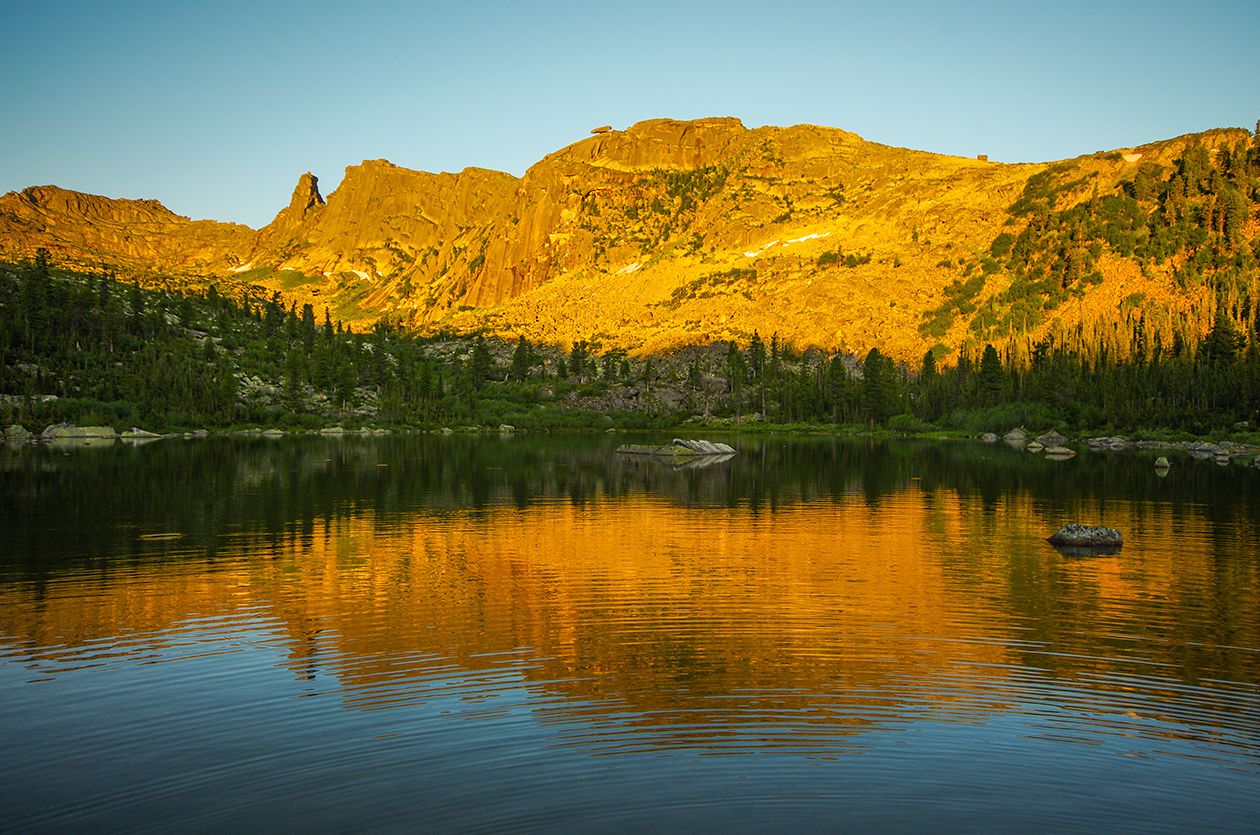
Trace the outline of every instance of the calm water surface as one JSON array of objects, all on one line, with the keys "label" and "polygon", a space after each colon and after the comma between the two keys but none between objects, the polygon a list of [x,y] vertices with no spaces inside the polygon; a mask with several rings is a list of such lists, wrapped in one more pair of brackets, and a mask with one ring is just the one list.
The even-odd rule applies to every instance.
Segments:
[{"label": "calm water surface", "polygon": [[[728,439],[740,454],[702,469],[617,457],[614,436],[167,440],[140,447],[0,449],[0,830],[16,832],[845,832],[1253,832],[1260,793],[1260,471],[1179,457],[1162,479],[1145,453],[1087,453],[1060,463],[999,446],[820,439]],[[1042,539],[1069,520],[1119,527],[1127,541],[1118,557],[1062,556]]]}]

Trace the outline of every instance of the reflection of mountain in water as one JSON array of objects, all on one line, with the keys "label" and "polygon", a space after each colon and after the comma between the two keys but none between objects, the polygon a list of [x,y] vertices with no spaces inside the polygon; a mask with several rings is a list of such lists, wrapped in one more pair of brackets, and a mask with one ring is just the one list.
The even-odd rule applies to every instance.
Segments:
[{"label": "reflection of mountain in water", "polygon": [[[1253,474],[1208,467],[1173,485],[1188,497],[1174,502],[1143,460],[1084,455],[1066,466],[991,447],[819,439],[738,439],[739,455],[720,466],[684,471],[615,456],[612,438],[574,436],[529,438],[357,438],[161,444],[59,455],[31,449],[3,457],[1,636],[37,647],[54,664],[114,635],[189,631],[208,613],[248,613],[282,629],[295,676],[334,676],[348,705],[380,707],[423,700],[485,673],[533,682],[576,711],[626,713],[644,728],[687,725],[674,744],[791,718],[798,743],[812,727],[893,723],[901,710],[972,722],[1029,698],[1078,700],[1161,718],[1174,709],[1159,685],[1125,696],[1156,669],[1183,683],[1260,680],[1255,583],[1256,536]],[[1135,534],[1121,558],[1086,562],[1062,560],[1041,539],[1066,517],[1098,516]],[[161,533],[184,533],[180,539],[143,539]]]}]

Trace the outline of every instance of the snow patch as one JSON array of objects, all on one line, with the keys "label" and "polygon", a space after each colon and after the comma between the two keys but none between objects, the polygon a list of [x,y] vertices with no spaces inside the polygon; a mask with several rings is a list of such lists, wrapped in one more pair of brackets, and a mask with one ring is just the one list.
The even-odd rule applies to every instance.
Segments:
[{"label": "snow patch", "polygon": [[777,239],[764,245],[758,249],[744,252],[744,255],[749,258],[754,258],[759,256],[772,247],[780,243],[781,240]]},{"label": "snow patch", "polygon": [[831,232],[830,231],[825,233],[815,233],[804,236],[800,238],[788,240],[785,244],[795,243],[813,239],[824,238],[830,236]]},{"label": "snow patch", "polygon": [[641,268],[644,264],[637,262],[635,262],[624,267],[618,270],[615,275],[629,274]]},{"label": "snow patch", "polygon": [[756,258],[771,248],[780,245],[786,248],[791,244],[814,239],[824,238],[829,236],[831,232],[824,233],[814,233],[794,239],[790,239],[785,242],[777,239],[761,246],[760,248],[753,250],[744,252],[745,257],[752,258]]}]

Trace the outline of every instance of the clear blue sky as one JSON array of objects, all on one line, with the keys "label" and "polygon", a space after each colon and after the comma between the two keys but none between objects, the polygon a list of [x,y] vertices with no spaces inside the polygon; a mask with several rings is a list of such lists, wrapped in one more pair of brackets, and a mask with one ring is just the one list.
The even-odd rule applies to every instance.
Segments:
[{"label": "clear blue sky", "polygon": [[737,116],[748,126],[808,123],[840,127],[881,143],[1010,162],[1055,160],[1224,126],[1254,127],[1260,115],[1260,3],[1255,0],[1180,2],[794,2],[537,2],[347,3],[220,0],[216,3],[0,0],[0,193],[46,183],[111,197],[154,198],[180,214],[263,226],[285,205],[301,173],[314,172],[327,196],[348,166],[376,157],[428,172],[478,166],[521,174],[535,161],[606,123],[620,128],[649,117]]}]

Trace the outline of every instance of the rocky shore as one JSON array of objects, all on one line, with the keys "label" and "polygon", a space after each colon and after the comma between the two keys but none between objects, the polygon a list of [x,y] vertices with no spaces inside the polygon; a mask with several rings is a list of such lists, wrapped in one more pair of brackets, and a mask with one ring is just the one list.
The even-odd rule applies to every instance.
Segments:
[{"label": "rocky shore", "polygon": [[[1202,440],[1182,441],[1131,440],[1120,436],[1097,436],[1079,439],[1077,443],[1083,444],[1092,452],[1121,451],[1133,449],[1148,450],[1179,450],[1198,460],[1212,459],[1222,464],[1234,462],[1260,467],[1260,446],[1248,445],[1227,440],[1216,443]],[[1018,427],[1003,435],[1002,440],[1010,447],[1036,453],[1043,452],[1051,457],[1069,455],[1075,455],[1076,451],[1065,446],[1072,441],[1054,430],[1036,437],[1030,437],[1024,427]],[[999,437],[991,433],[981,437],[985,442],[996,442]]]}]

